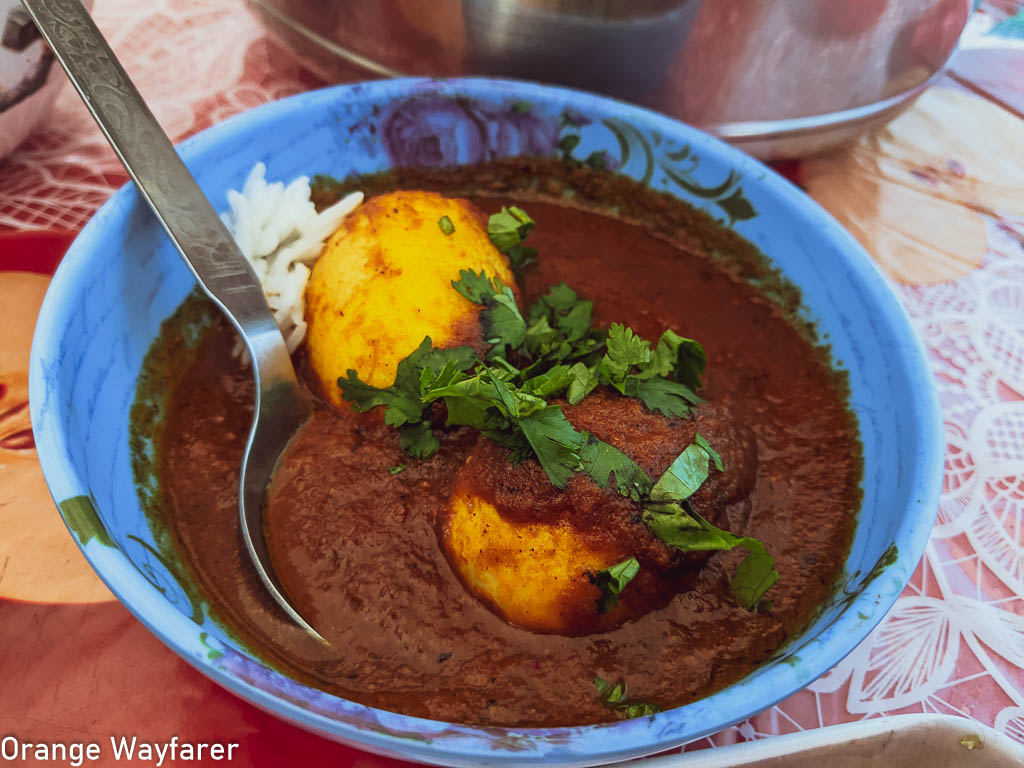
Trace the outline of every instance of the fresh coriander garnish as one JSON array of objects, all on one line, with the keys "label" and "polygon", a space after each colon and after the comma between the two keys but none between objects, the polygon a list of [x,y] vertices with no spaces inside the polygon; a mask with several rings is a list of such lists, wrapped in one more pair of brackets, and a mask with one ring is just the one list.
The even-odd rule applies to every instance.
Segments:
[{"label": "fresh coriander garnish", "polygon": [[[630,458],[610,445],[593,439],[580,452],[582,469],[602,488],[607,488],[610,475],[615,474],[617,492],[641,503],[641,516],[654,535],[667,544],[683,552],[708,551],[725,551],[740,547],[748,552],[731,579],[731,588],[739,604],[749,610],[771,610],[770,601],[763,600],[765,593],[780,579],[773,560],[762,543],[753,537],[738,536],[713,525],[692,509],[688,500],[709,477],[709,462],[720,471],[724,470],[722,458],[699,433],[653,485],[644,471]],[[600,582],[596,584],[602,591],[602,601],[609,595]],[[615,601],[628,579],[614,595]]]},{"label": "fresh coriander garnish", "polygon": [[473,427],[510,450],[517,461],[533,453],[554,486],[564,489],[573,474],[582,470],[602,488],[607,487],[611,474],[615,475],[615,488],[624,496],[640,501],[651,488],[651,480],[634,461],[617,449],[583,431],[578,431],[567,421],[561,406],[548,404],[546,397],[558,395],[571,384],[571,369],[563,366],[515,384],[522,371],[499,359],[496,364],[480,363],[471,375],[454,365],[445,366],[436,376],[429,368],[423,369],[420,385],[420,397],[424,405],[443,398],[448,412],[447,424]]},{"label": "fresh coriander garnish", "polygon": [[497,366],[479,364],[472,375],[447,367],[436,376],[423,375],[420,389],[422,402],[427,404],[443,398],[448,409],[448,424],[470,426],[509,449],[519,459],[532,452],[544,469],[553,485],[564,489],[569,479],[580,466],[579,452],[586,439],[572,427],[559,406],[547,404],[546,400],[512,383],[513,372]]},{"label": "fresh coriander garnish", "polygon": [[613,684],[595,675],[594,681],[600,700],[609,708],[622,713],[628,718],[632,718],[652,715],[660,712],[660,708],[655,704],[648,702],[627,700],[625,683],[621,680]]},{"label": "fresh coriander garnish", "polygon": [[601,441],[584,431],[586,441],[580,452],[580,464],[583,471],[602,489],[607,488],[611,477],[615,477],[615,488],[619,494],[637,502],[647,499],[652,487],[652,481],[644,471],[629,457],[615,447]]},{"label": "fresh coriander garnish", "polygon": [[[472,427],[509,450],[513,462],[534,456],[553,485],[563,490],[575,473],[583,472],[604,490],[614,481],[615,491],[640,505],[642,519],[659,539],[682,552],[741,549],[748,553],[733,575],[732,588],[738,603],[751,610],[770,610],[764,595],[780,577],[762,542],[717,528],[692,509],[688,500],[708,478],[711,465],[724,472],[722,457],[699,433],[655,483],[631,457],[585,431],[577,431],[551,399],[561,397],[576,406],[600,384],[640,400],[650,410],[672,418],[688,418],[703,400],[697,395],[708,360],[700,343],[666,329],[655,346],[618,322],[606,331],[592,327],[593,305],[562,282],[533,303],[524,319],[511,287],[481,271],[463,270],[452,286],[465,298],[484,307],[480,317],[484,340],[490,346],[485,363],[470,347],[434,349],[430,337],[398,365],[394,384],[382,389],[363,383],[353,369],[337,381],[344,397],[359,412],[384,405],[386,423],[399,429],[403,451],[414,458],[427,458],[438,450],[439,441],[431,426],[430,404],[443,399],[447,410],[447,424]],[[535,224],[523,210],[513,205],[490,217],[487,231],[493,243],[520,269],[537,251],[521,244]],[[603,594],[598,607],[608,610],[640,567],[633,557],[594,576]],[[446,215],[438,223],[443,232],[451,223]]]},{"label": "fresh coriander garnish", "polygon": [[471,270],[461,270],[460,279],[452,282],[453,288],[466,298],[486,308],[481,314],[481,324],[484,342],[493,345],[487,357],[506,357],[507,348],[517,348],[523,344],[526,334],[526,324],[519,311],[513,291],[498,278],[489,279],[484,271],[477,273]]},{"label": "fresh coriander garnish", "polygon": [[650,346],[649,342],[635,335],[632,330],[618,323],[612,323],[608,335],[606,352],[599,365],[598,372],[602,381],[627,396],[636,397],[639,379],[628,374],[634,367],[647,366],[650,361]]},{"label": "fresh coriander garnish", "polygon": [[681,337],[670,330],[664,331],[653,353],[648,341],[634,334],[632,330],[618,323],[612,323],[606,343],[607,350],[597,367],[597,373],[601,382],[610,386],[627,396],[639,398],[649,410],[671,417],[688,418],[695,407],[704,401],[695,394],[706,366],[706,356],[699,342]]},{"label": "fresh coriander garnish", "polygon": [[586,372],[581,368],[576,369],[574,376],[579,382],[578,391],[582,393],[575,399],[570,395],[570,403],[576,404],[597,385],[596,361],[590,359],[603,351],[607,332],[592,328],[593,303],[579,297],[575,291],[564,283],[551,287],[547,294],[537,299],[530,308],[527,315],[528,326],[522,352],[533,361],[531,368],[580,361],[585,362]]},{"label": "fresh coriander garnish", "polygon": [[512,111],[520,115],[528,115],[532,108],[531,102],[524,100],[516,100],[512,105]]},{"label": "fresh coriander garnish", "polygon": [[338,383],[343,399],[350,402],[356,411],[364,412],[378,406],[386,406],[385,423],[400,429],[402,449],[413,458],[427,458],[435,453],[440,444],[431,429],[426,411],[427,406],[420,394],[420,380],[424,370],[441,370],[447,367],[462,371],[472,367],[476,360],[476,354],[472,347],[458,347],[450,349],[434,349],[429,335],[413,353],[398,364],[395,381],[389,388],[378,388],[360,381],[356,370],[348,369],[346,378],[339,378]]},{"label": "fresh coriander garnish", "polygon": [[700,551],[726,551],[739,547],[746,550],[747,555],[739,565],[731,581],[731,588],[738,602],[747,609],[770,608],[762,602],[763,595],[780,579],[773,560],[761,542],[751,537],[738,536],[713,525],[691,508],[688,500],[708,477],[710,461],[721,471],[725,468],[720,456],[703,437],[697,434],[694,442],[679,455],[652,488],[649,499],[643,504],[642,518],[654,534],[667,544],[683,552]]},{"label": "fresh coriander garnish", "polygon": [[678,456],[655,484],[650,493],[650,503],[680,503],[694,494],[708,477],[708,468],[709,454],[698,444],[692,443]]},{"label": "fresh coriander garnish", "polygon": [[631,557],[608,568],[597,571],[593,578],[593,582],[600,590],[602,594],[598,601],[598,613],[606,613],[618,604],[620,595],[625,586],[639,573],[639,563],[635,557]]},{"label": "fresh coriander garnish", "polygon": [[447,215],[443,215],[438,221],[438,226],[444,234],[449,236],[455,232],[455,227],[451,220]]},{"label": "fresh coriander garnish", "polygon": [[535,224],[526,212],[516,206],[503,207],[501,212],[494,214],[489,217],[487,230],[490,240],[499,251],[506,252],[511,248],[520,244],[532,230]]},{"label": "fresh coriander garnish", "polygon": [[392,466],[387,469],[388,473],[393,476],[399,474],[405,470],[407,465],[403,463],[396,465]]},{"label": "fresh coriander garnish", "polygon": [[536,263],[538,253],[536,249],[532,247],[523,245],[517,245],[509,248],[504,252],[509,259],[510,265],[517,280],[521,279],[522,275],[522,270],[527,266]]},{"label": "fresh coriander garnish", "polygon": [[521,278],[523,268],[537,261],[537,249],[520,244],[534,228],[534,222],[523,210],[515,206],[501,208],[501,212],[490,215],[488,223],[488,235],[493,245],[508,257],[511,268],[517,280]]},{"label": "fresh coriander garnish", "polygon": [[720,455],[701,434],[696,433],[694,437],[694,442],[707,453],[717,470],[721,472],[725,469],[723,461]]}]

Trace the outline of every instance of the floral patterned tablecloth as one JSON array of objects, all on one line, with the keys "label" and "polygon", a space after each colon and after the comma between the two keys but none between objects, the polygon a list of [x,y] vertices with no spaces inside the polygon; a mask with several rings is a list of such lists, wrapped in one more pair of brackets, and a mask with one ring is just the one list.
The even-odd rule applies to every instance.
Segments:
[{"label": "floral patterned tablecloth", "polygon": [[[992,0],[972,20],[949,74],[888,128],[848,149],[783,169],[851,230],[886,271],[928,350],[944,410],[947,450],[945,482],[935,530],[912,581],[881,625],[850,656],[813,685],[745,722],[686,747],[695,749],[892,713],[935,712],[968,716],[1024,742],[1024,17],[1019,0]],[[238,742],[235,759],[247,765],[320,764],[379,766],[402,764],[312,737],[247,705],[208,680],[166,649],[120,606],[87,566],[56,514],[35,459],[27,410],[27,364],[32,325],[48,279],[72,235],[127,177],[70,88],[65,88],[48,120],[0,166],[0,450],[0,737],[14,733],[21,741],[96,741],[123,734],[147,741]],[[238,111],[322,84],[268,37],[236,0],[95,0],[95,17],[172,138],[183,138]]]}]

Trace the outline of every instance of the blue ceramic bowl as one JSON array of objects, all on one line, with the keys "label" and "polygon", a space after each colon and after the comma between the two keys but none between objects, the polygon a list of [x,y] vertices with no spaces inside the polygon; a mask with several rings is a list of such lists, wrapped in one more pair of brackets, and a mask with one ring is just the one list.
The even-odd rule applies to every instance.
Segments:
[{"label": "blue ceramic bowl", "polygon": [[264,664],[222,632],[174,559],[161,555],[138,497],[153,490],[148,480],[136,485],[130,463],[128,419],[140,366],[162,323],[194,287],[192,278],[132,185],[120,189],[85,227],[61,264],[42,308],[33,345],[30,374],[31,412],[38,452],[50,490],[89,562],[119,599],[167,645],[211,678],[258,706],[312,731],[377,752],[448,765],[534,763],[571,766],[625,759],[672,747],[738,722],[800,689],[837,663],[866,636],[901,592],[923,551],[937,509],[943,448],[937,402],[925,358],[904,313],[876,267],[851,236],[803,193],[758,162],[702,133],[660,115],[605,98],[555,88],[505,81],[471,79],[450,81],[397,80],[338,87],[297,96],[236,116],[182,144],[181,153],[209,198],[223,208],[227,189],[240,188],[254,162],[264,161],[273,180],[326,171],[336,176],[381,171],[396,165],[466,164],[515,154],[558,155],[562,135],[580,135],[576,158],[603,151],[610,167],[709,212],[760,248],[803,293],[803,313],[831,344],[836,365],[848,371],[864,448],[863,508],[839,589],[815,622],[772,660],[741,681],[703,700],[653,716],[596,726],[537,729],[481,728],[431,721],[368,708],[301,685]]}]

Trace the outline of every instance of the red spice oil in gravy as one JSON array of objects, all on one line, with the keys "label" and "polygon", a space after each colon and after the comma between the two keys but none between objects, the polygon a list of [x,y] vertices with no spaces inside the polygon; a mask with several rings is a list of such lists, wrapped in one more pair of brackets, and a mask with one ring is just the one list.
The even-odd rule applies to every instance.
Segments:
[{"label": "red spice oil in gravy", "polygon": [[[788,313],[753,288],[738,272],[700,252],[741,248],[703,215],[625,181],[600,180],[573,180],[596,201],[617,200],[623,216],[646,226],[538,197],[514,196],[537,222],[528,242],[539,250],[538,264],[525,268],[521,285],[525,305],[561,281],[595,303],[595,326],[624,322],[643,337],[656,339],[666,327],[703,343],[709,359],[701,396],[753,432],[758,455],[750,492],[723,511],[734,531],[759,538],[774,557],[781,579],[770,591],[771,611],[750,613],[735,602],[728,584],[737,553],[713,555],[690,586],[657,609],[607,632],[572,637],[530,632],[505,621],[463,587],[439,543],[438,524],[456,476],[478,435],[464,428],[440,432],[441,450],[427,461],[412,460],[402,452],[396,431],[384,425],[379,413],[338,412],[323,403],[289,449],[268,502],[268,540],[293,600],[333,642],[325,648],[291,624],[268,598],[243,552],[237,518],[237,475],[251,414],[251,377],[232,357],[233,333],[218,319],[199,345],[186,345],[180,323],[212,311],[201,299],[188,300],[151,350],[140,388],[172,387],[158,434],[159,513],[175,549],[219,620],[260,657],[301,681],[366,705],[443,721],[504,726],[548,726],[596,723],[622,717],[600,702],[593,677],[627,682],[629,696],[668,709],[706,695],[748,674],[807,621],[832,590],[850,544],[860,497],[862,462],[856,424],[845,400],[845,380],[827,366],[827,352],[809,342]],[[506,203],[497,172],[475,202],[488,214]],[[390,178],[381,184],[451,188],[459,179]],[[665,458],[633,456],[656,476],[666,467]],[[666,235],[685,230],[690,239]]]}]

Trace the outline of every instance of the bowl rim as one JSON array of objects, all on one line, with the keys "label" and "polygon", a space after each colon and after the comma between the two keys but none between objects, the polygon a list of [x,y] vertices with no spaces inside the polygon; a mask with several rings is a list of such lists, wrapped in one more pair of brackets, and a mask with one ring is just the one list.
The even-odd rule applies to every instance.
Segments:
[{"label": "bowl rim", "polygon": [[[380,732],[316,712],[250,684],[185,649],[182,626],[196,626],[165,602],[162,607],[126,583],[117,583],[106,562],[82,542],[78,544],[92,567],[125,607],[166,645],[208,677],[258,707],[301,727],[374,751],[452,765],[486,762],[512,763],[530,759],[579,766],[658,752],[728,727],[770,707],[815,680],[849,654],[883,618],[908,581],[924,551],[937,511],[942,479],[945,444],[939,400],[921,341],[882,272],[855,239],[809,196],[762,163],[715,138],[667,116],[611,98],[571,89],[513,80],[473,77],[445,79],[407,78],[346,84],[301,93],[239,113],[177,145],[187,165],[197,156],[280,117],[344,99],[393,100],[429,91],[494,100],[495,93],[535,101],[555,101],[584,111],[608,112],[670,136],[680,136],[739,172],[777,201],[802,225],[818,228],[881,307],[881,319],[907,345],[900,360],[910,376],[915,425],[921,442],[907,491],[908,503],[892,537],[900,542],[895,564],[902,575],[899,591],[879,590],[883,579],[891,581],[890,568],[870,580],[842,613],[854,617],[861,608],[869,617],[858,632],[840,631],[842,620],[824,627],[810,648],[801,649],[801,665],[767,661],[741,680],[700,700],[647,717],[594,725],[539,728],[514,728],[450,724],[373,708],[320,692],[365,713],[367,723],[377,723],[381,717],[402,727]],[[32,344],[29,382],[31,414],[39,461],[54,502],[89,491],[69,459],[64,434],[54,419],[40,419],[46,385],[42,362],[60,343],[66,313],[64,295],[73,291],[109,226],[144,204],[131,182],[118,189],[86,224],[57,269],[40,311]],[[546,750],[495,746],[496,738],[532,735]],[[773,693],[752,707],[744,689],[754,682]],[[394,731],[439,735],[427,744],[418,744]],[[708,703],[715,705],[718,716],[708,717]],[[461,738],[441,740],[441,726],[446,734]]]}]

